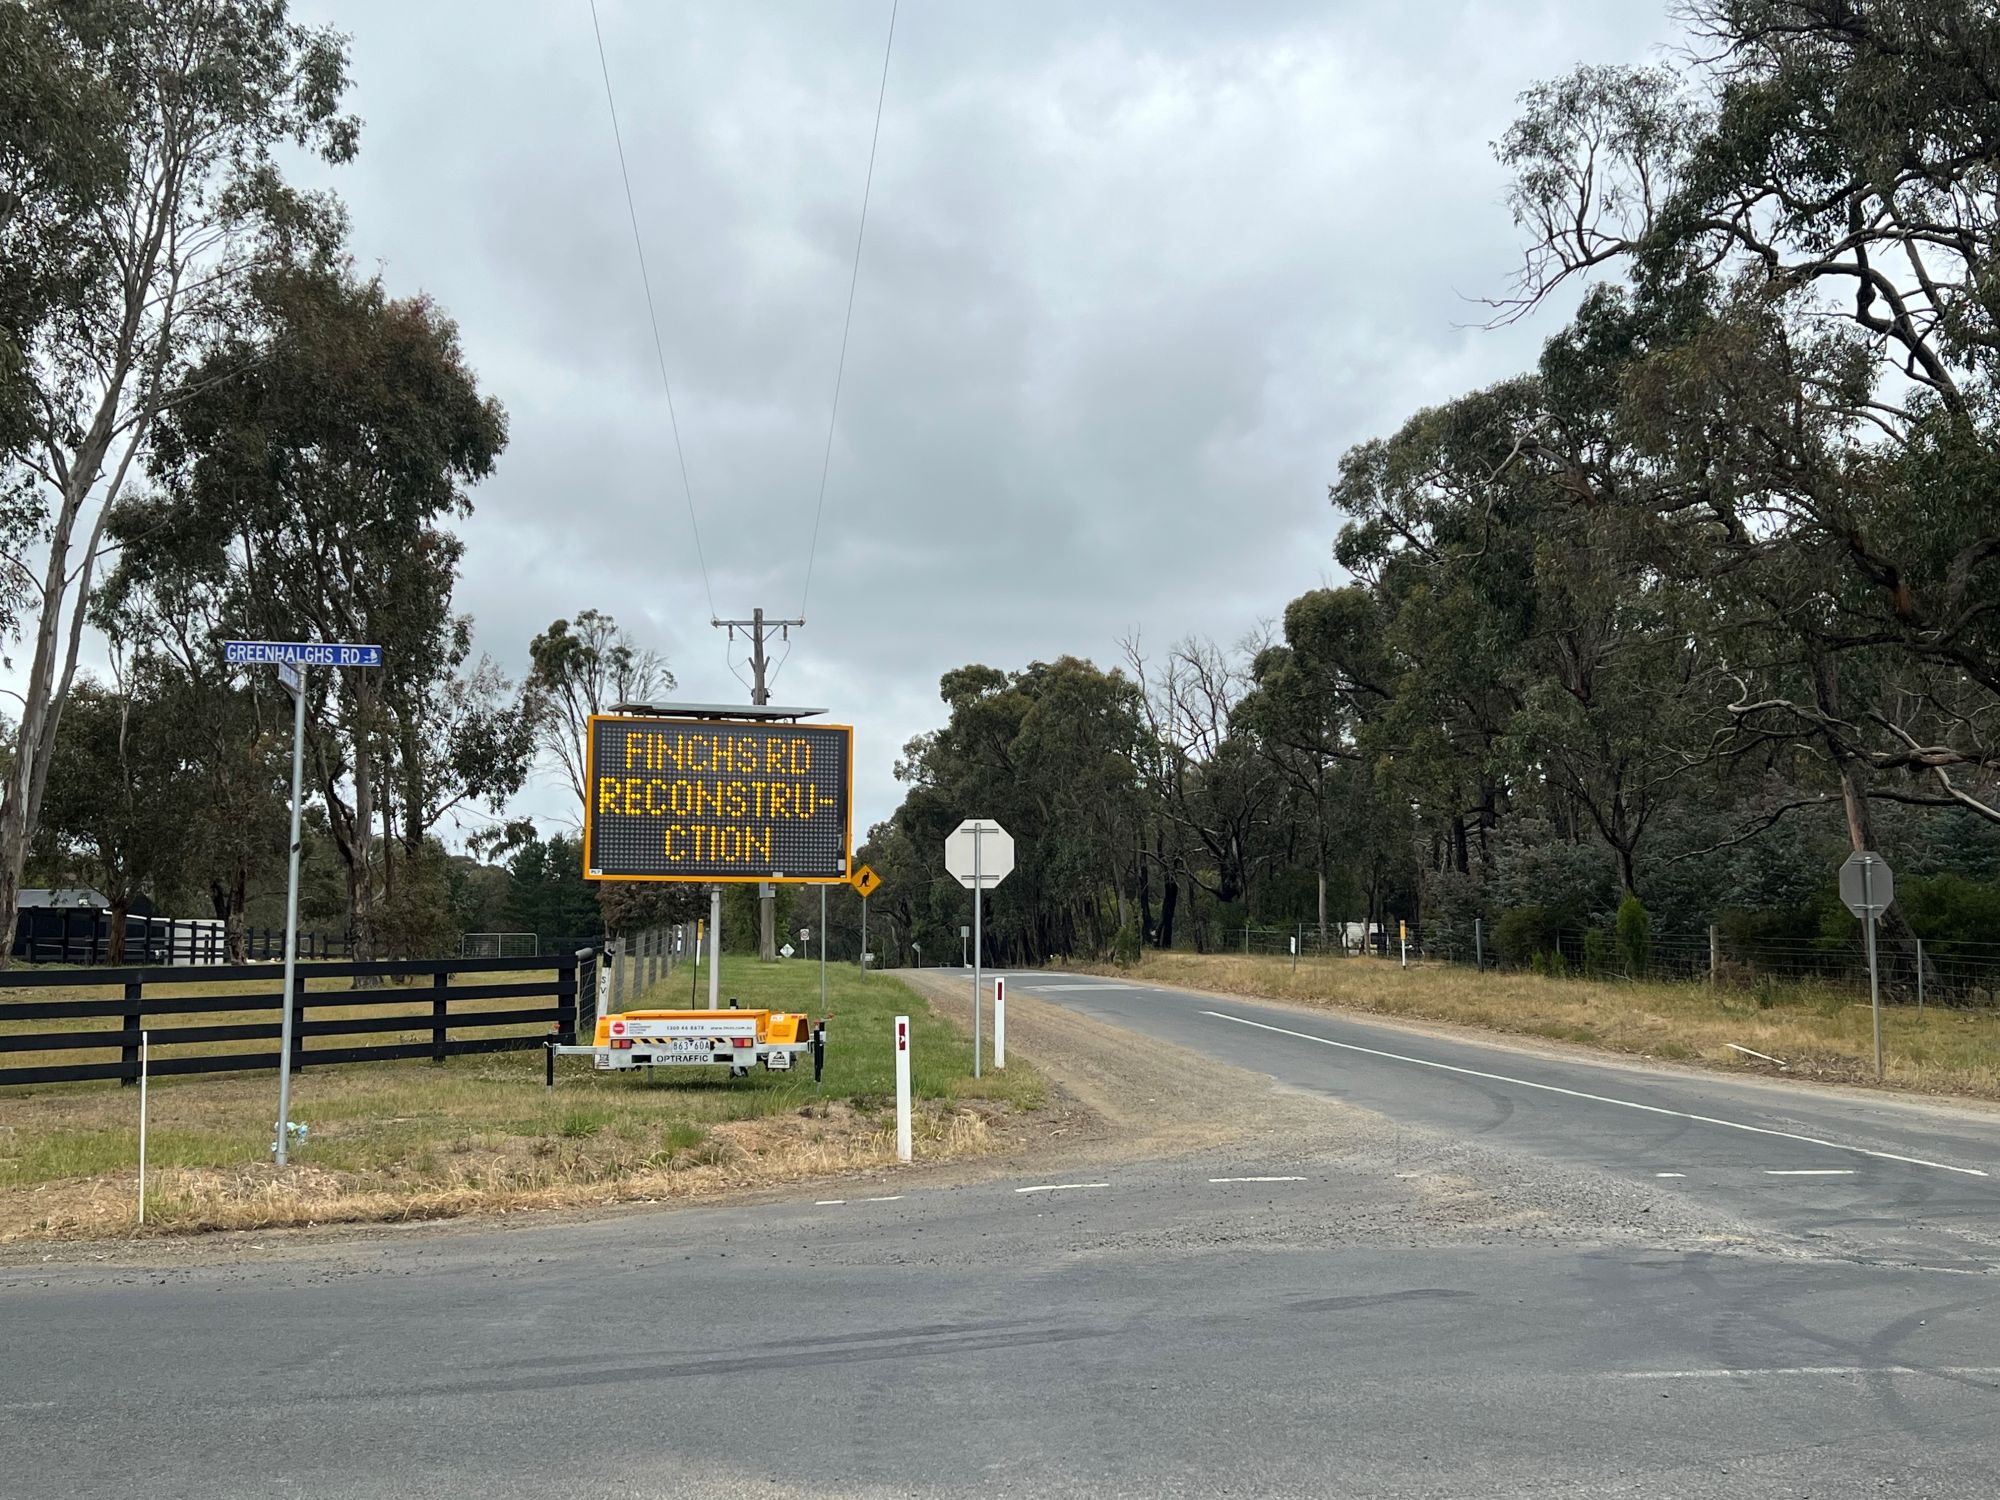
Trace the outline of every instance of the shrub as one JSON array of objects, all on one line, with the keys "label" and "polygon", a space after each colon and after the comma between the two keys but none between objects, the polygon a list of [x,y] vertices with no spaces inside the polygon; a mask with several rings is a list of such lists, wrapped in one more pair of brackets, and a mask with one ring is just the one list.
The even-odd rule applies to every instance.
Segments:
[{"label": "shrub", "polygon": [[1129,919],[1118,931],[1113,942],[1113,960],[1119,967],[1130,967],[1138,962],[1141,954],[1142,938],[1136,919]]},{"label": "shrub", "polygon": [[1651,945],[1650,917],[1644,905],[1635,893],[1627,891],[1619,907],[1616,920],[1616,934],[1619,957],[1627,974],[1634,978],[1643,978],[1649,968]]},{"label": "shrub", "polygon": [[1592,927],[1585,932],[1583,943],[1583,968],[1585,973],[1592,977],[1601,977],[1609,967],[1609,943],[1603,929]]},{"label": "shrub", "polygon": [[1514,968],[1534,967],[1537,957],[1556,949],[1555,934],[1546,908],[1538,904],[1513,908],[1502,913],[1494,928],[1494,941],[1502,959]]}]

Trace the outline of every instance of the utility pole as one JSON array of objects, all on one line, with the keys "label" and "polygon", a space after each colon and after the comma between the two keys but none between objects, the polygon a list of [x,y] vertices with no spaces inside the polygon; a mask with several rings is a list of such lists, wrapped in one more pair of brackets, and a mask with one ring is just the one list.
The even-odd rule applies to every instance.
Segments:
[{"label": "utility pole", "polygon": [[[725,629],[732,643],[739,629],[749,639],[753,705],[764,706],[769,702],[767,675],[769,664],[767,642],[774,632],[778,639],[788,641],[790,628],[804,627],[804,618],[767,620],[761,607],[753,610],[752,619],[711,619],[712,627]],[[775,909],[776,889],[770,881],[759,885],[760,903],[759,950],[761,960],[776,960]],[[716,888],[714,908],[719,921],[720,887]]]}]

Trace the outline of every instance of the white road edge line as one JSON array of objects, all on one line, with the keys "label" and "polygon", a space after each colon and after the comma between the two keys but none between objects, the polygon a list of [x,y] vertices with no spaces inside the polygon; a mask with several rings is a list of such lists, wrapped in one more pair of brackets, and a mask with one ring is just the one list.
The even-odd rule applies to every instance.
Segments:
[{"label": "white road edge line", "polygon": [[1886,1366],[1827,1366],[1738,1369],[1699,1369],[1613,1372],[1613,1378],[1624,1380],[1681,1380],[1808,1376],[1931,1375],[1949,1377],[2000,1375],[2000,1366],[1966,1366],[1923,1368],[1901,1365]]},{"label": "white road edge line", "polygon": [[1410,1056],[1324,1038],[1206,1009],[1203,1015],[1340,1049],[1467,1076],[1505,1083],[1574,1098],[1825,1147],[1876,1158],[1983,1178],[1990,1176],[1985,1170],[1939,1162],[1659,1106],[1621,1099]]},{"label": "white road edge line", "polygon": [[1109,1182],[1078,1182],[1072,1183],[1052,1184],[1018,1187],[1013,1190],[1016,1194],[1047,1193],[1078,1189],[1101,1189],[1110,1187]]},{"label": "white road edge line", "polygon": [[1213,1177],[1208,1180],[1210,1184],[1299,1182],[1306,1180],[1303,1176],[1243,1176],[1241,1177]]},{"label": "white road edge line", "polygon": [[903,1195],[868,1197],[858,1201],[869,1203],[884,1203],[900,1201]]},{"label": "white road edge line", "polygon": [[1811,1177],[1849,1175],[1855,1175],[1855,1169],[1765,1169],[1764,1175],[1791,1177]]},{"label": "white road edge line", "polygon": [[844,1205],[847,1200],[834,1199],[836,1200],[816,1200],[814,1206],[837,1206]]}]

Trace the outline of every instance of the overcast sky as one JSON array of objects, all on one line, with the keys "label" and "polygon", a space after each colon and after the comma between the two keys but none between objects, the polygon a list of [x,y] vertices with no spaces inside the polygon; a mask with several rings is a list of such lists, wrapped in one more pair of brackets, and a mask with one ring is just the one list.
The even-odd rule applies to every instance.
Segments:
[{"label": "overcast sky", "polygon": [[[1523,88],[1581,62],[1646,61],[1672,33],[1661,7],[1592,0],[961,4],[906,0],[899,16],[808,621],[773,688],[776,702],[818,705],[857,727],[858,828],[892,811],[900,746],[940,721],[939,674],[973,660],[1009,669],[1070,651],[1110,664],[1129,633],[1158,646],[1191,632],[1230,642],[1336,572],[1326,487],[1342,451],[1427,405],[1523,368],[1554,323],[1480,332],[1475,297],[1502,292],[1519,252],[1490,150]],[[510,412],[511,441],[495,477],[478,489],[458,603],[477,618],[478,646],[518,674],[533,633],[588,606],[607,611],[669,657],[685,700],[745,701],[709,615],[798,614],[889,9],[888,1],[598,0],[708,571],[705,588],[669,431],[586,0],[294,0],[300,15],[349,31],[362,152],[332,178],[352,210],[354,250],[399,293],[429,292],[457,318],[471,363]],[[560,781],[541,775],[521,804],[552,823],[570,812]]]}]

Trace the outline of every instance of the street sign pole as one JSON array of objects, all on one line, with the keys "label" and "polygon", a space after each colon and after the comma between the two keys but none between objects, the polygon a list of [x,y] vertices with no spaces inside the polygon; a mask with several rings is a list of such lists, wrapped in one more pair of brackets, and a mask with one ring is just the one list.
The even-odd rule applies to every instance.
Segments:
[{"label": "street sign pole", "polygon": [[275,1163],[280,1167],[287,1165],[290,1077],[294,1029],[295,979],[298,938],[298,901],[301,843],[303,740],[306,696],[305,670],[297,667],[294,722],[285,951],[283,981],[279,1098],[275,1140]]},{"label": "street sign pole", "polygon": [[718,884],[711,888],[709,930],[710,952],[709,987],[709,1010],[719,1010],[719,982],[721,951],[722,887]]},{"label": "street sign pole", "polygon": [[826,943],[827,913],[827,888],[823,883],[820,887],[821,893],[821,908],[819,930],[820,948],[819,979],[821,1014],[825,1015],[827,996]]},{"label": "street sign pole", "polygon": [[864,895],[861,899],[861,939],[860,966],[865,974],[868,967],[868,897]]},{"label": "street sign pole", "polygon": [[982,926],[982,888],[981,838],[983,830],[975,824],[973,831],[973,874],[974,912],[972,944],[972,1000],[974,1043],[974,1079],[982,1077],[980,979]]},{"label": "street sign pole", "polygon": [[1869,968],[1875,1073],[1878,1083],[1883,1079],[1882,1025],[1876,933],[1876,909],[1874,903],[1874,865],[1871,861],[1863,864],[1861,871],[1863,899],[1866,910],[1864,925],[1867,963]]},{"label": "street sign pole", "polygon": [[1875,1072],[1878,1083],[1884,1075],[1877,925],[1877,919],[1894,901],[1894,877],[1892,869],[1881,855],[1871,850],[1858,850],[1851,854],[1839,870],[1839,886],[1842,902],[1864,923],[1864,944],[1869,974]]},{"label": "street sign pole", "polygon": [[973,892],[973,921],[969,929],[961,925],[961,938],[970,942],[967,963],[971,973],[975,1079],[983,1075],[984,1031],[980,989],[983,969],[983,888],[1003,882],[1014,868],[1015,854],[1013,838],[999,823],[985,819],[966,819],[945,840],[944,859],[948,873]]}]

